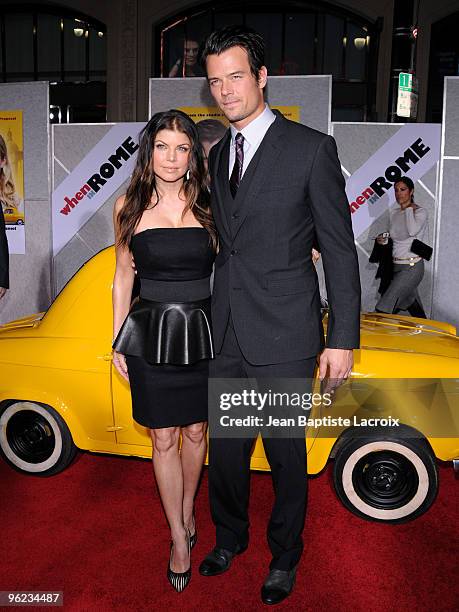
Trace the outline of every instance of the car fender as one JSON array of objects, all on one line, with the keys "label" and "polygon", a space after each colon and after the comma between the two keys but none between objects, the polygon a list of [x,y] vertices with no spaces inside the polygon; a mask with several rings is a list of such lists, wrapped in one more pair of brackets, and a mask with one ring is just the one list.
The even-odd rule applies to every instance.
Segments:
[{"label": "car fender", "polygon": [[[7,405],[20,401],[34,402],[46,406],[50,406],[59,413],[66,423],[71,433],[73,441],[78,448],[82,450],[93,450],[97,446],[96,442],[88,433],[83,424],[85,417],[83,414],[80,419],[77,411],[63,397],[50,393],[41,389],[34,389],[22,387],[14,387],[14,389],[3,389],[0,398],[0,411]],[[101,443],[115,443],[115,433],[101,430]]]}]

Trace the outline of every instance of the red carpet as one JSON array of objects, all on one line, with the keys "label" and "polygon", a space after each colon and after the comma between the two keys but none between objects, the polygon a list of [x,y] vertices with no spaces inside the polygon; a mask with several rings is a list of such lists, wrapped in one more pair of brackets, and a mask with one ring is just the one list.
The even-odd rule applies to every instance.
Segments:
[{"label": "red carpet", "polygon": [[[265,529],[272,499],[270,475],[254,473],[252,477],[251,515],[251,541],[248,552],[237,558],[228,574],[213,578],[200,577],[197,564],[213,545],[213,531],[208,510],[206,469],[197,502],[198,543],[193,552],[194,570],[191,585],[180,595],[173,592],[166,579],[166,569],[169,552],[168,531],[153,481],[150,461],[93,455],[84,453],[66,472],[52,478],[41,479],[18,474],[0,461],[1,502],[0,506],[2,563],[0,590],[63,590],[65,610],[130,611],[177,609],[182,610],[226,611],[268,609],[260,602],[259,591],[270,559],[265,537]],[[453,574],[459,550],[457,520],[459,485],[450,466],[440,467],[440,493],[434,505],[427,514],[410,524],[393,526],[370,523],[353,516],[340,505],[331,487],[331,469],[310,481],[309,508],[304,536],[305,548],[294,593],[277,609],[311,611],[450,611],[459,609],[457,578]]]}]

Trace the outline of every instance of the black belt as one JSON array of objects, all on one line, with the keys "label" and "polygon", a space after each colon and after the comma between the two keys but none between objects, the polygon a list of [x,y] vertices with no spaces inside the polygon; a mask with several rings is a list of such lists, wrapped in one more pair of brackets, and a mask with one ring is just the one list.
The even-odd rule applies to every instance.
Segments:
[{"label": "black belt", "polygon": [[210,276],[202,279],[183,281],[162,281],[144,278],[141,279],[140,297],[144,299],[155,301],[197,301],[205,299],[210,296]]}]

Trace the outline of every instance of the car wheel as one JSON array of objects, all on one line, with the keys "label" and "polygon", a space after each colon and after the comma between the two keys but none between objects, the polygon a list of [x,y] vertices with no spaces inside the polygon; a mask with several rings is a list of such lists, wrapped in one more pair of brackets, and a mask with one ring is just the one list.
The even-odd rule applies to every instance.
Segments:
[{"label": "car wheel", "polygon": [[343,504],[353,513],[367,520],[389,523],[400,523],[410,521],[424,513],[432,504],[438,491],[438,473],[434,455],[426,441],[421,438],[398,438],[382,433],[373,432],[364,437],[352,438],[339,448],[335,458],[333,478],[336,492]]},{"label": "car wheel", "polygon": [[59,414],[51,407],[27,401],[18,401],[6,406],[1,413],[0,420],[0,450],[6,461],[14,468],[22,472],[39,476],[51,476],[61,471],[71,463],[77,450],[73,442],[71,434],[65,422]]}]

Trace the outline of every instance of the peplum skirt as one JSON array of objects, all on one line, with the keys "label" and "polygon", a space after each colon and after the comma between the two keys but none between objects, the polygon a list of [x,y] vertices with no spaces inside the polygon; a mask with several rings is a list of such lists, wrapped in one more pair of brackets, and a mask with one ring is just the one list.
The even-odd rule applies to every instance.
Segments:
[{"label": "peplum skirt", "polygon": [[126,356],[132,399],[133,418],[138,424],[151,428],[160,428],[186,425],[207,420],[208,368],[208,360],[214,357],[211,332],[210,298],[191,302],[157,302],[141,298],[133,306],[113,344],[113,348]]}]

